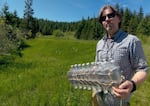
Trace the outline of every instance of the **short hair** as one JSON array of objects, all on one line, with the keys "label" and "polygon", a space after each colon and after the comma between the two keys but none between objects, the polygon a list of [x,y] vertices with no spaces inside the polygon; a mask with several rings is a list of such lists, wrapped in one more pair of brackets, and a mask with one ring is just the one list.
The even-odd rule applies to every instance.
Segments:
[{"label": "short hair", "polygon": [[118,10],[110,5],[106,5],[104,6],[100,9],[100,11],[98,16],[98,20],[102,25],[102,21],[101,18],[103,14],[104,10],[110,8],[119,18],[120,19],[119,28],[121,27],[122,18],[121,14],[117,11]]}]

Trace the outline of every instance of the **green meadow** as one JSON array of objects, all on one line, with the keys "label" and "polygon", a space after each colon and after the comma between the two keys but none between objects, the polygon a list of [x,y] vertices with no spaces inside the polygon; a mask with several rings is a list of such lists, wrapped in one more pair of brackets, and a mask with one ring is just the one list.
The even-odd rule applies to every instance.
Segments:
[{"label": "green meadow", "polygon": [[[67,76],[67,72],[69,71],[70,65],[78,63],[92,62],[95,58],[95,53],[96,45],[97,41],[92,40],[88,41],[84,40],[78,40],[66,38],[44,37],[40,37],[35,39],[29,40],[27,42],[29,47],[23,50],[23,57],[15,59],[13,64],[4,65],[0,67],[0,106],[91,106],[91,91],[81,90],[76,90],[71,86]],[[137,91],[133,95],[131,99],[131,106],[150,106],[150,89],[149,91],[150,83],[150,78],[148,78],[142,86],[138,87]],[[150,64],[150,52],[149,54],[150,48],[149,43],[144,43],[143,45],[146,56],[149,64]]]}]

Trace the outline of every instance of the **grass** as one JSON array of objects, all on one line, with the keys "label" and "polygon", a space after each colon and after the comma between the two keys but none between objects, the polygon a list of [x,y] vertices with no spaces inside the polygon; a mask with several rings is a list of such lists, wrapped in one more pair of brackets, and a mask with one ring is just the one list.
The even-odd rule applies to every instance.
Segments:
[{"label": "grass", "polygon": [[16,60],[15,60],[14,64],[4,68],[3,70],[0,70],[0,81],[1,79],[0,86],[0,105],[3,106],[59,106],[81,106],[85,105],[86,106],[90,105],[90,97],[91,93],[78,90],[77,91],[73,89],[68,80],[67,76],[67,72],[69,69],[71,64],[73,64],[81,62],[81,63],[94,60],[94,56],[95,46],[96,42],[92,41],[82,41],[72,40],[58,39],[43,37],[44,38],[39,38],[35,40],[32,40],[28,41],[30,47],[24,50],[23,53],[23,57]]},{"label": "grass", "polygon": [[[150,83],[150,75],[149,73],[147,80],[143,83],[145,84],[141,85],[133,95],[131,99],[131,106],[150,106],[150,101],[149,103],[150,97],[150,89],[149,91]],[[146,57],[147,61],[150,67],[150,55],[149,50],[150,52],[150,46],[148,45],[150,45],[147,41],[147,43],[143,45],[144,50]],[[150,40],[149,38],[148,40]]]},{"label": "grass", "polygon": [[[91,106],[91,92],[89,91],[75,90],[70,84],[67,77],[67,73],[69,69],[72,64],[89,62],[94,61],[95,57],[95,49],[97,41],[88,41],[71,39],[62,39],[47,37],[40,37],[33,40],[29,40],[28,43],[30,47],[24,50],[22,58],[17,58],[12,65],[7,66],[3,66],[3,68],[0,68],[0,106]],[[150,77],[133,95],[131,99],[131,106],[142,106],[140,105],[150,106],[149,99],[150,101],[150,93],[149,89],[150,85]],[[150,59],[149,50],[150,52],[149,44],[144,44],[144,49],[149,63],[150,65]]]}]

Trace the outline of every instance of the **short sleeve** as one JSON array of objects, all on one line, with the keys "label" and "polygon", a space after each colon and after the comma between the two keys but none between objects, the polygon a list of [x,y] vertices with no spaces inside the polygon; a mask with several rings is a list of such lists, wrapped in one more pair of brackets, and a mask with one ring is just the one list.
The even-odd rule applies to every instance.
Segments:
[{"label": "short sleeve", "polygon": [[136,38],[132,40],[131,44],[129,45],[132,45],[128,47],[130,47],[130,59],[133,70],[137,71],[141,70],[144,71],[148,71],[148,65],[145,57],[143,48],[142,47],[141,41],[136,37]]}]

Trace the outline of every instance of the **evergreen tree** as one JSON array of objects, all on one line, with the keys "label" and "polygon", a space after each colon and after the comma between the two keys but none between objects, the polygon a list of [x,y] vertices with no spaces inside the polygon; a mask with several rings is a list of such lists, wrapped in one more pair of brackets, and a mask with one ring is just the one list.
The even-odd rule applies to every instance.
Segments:
[{"label": "evergreen tree", "polygon": [[99,23],[97,18],[94,18],[93,21],[93,31],[92,35],[93,35],[92,39],[99,39],[103,37],[104,31],[104,30],[101,24]]},{"label": "evergreen tree", "polygon": [[136,35],[136,30],[138,26],[139,22],[138,24],[138,20],[136,12],[134,10],[134,12],[131,16],[130,21],[129,19],[129,23],[128,26],[129,24],[128,29],[128,33],[130,33]]},{"label": "evergreen tree", "polygon": [[75,34],[75,36],[77,39],[81,39],[81,37],[82,31],[84,27],[86,22],[84,18],[83,18],[81,22],[80,22],[77,30]]},{"label": "evergreen tree", "polygon": [[17,13],[15,10],[14,13],[9,12],[9,5],[8,7],[7,3],[5,3],[2,9],[1,15],[2,13],[2,18],[6,19],[5,20],[5,23],[16,27],[17,26],[19,25],[19,19],[17,15]]},{"label": "evergreen tree", "polygon": [[126,8],[123,15],[122,24],[122,28],[123,30],[128,32],[129,21],[131,17],[131,11],[127,8]]},{"label": "evergreen tree", "polygon": [[32,0],[25,0],[25,6],[24,15],[24,19],[28,20],[27,21],[27,27],[26,25],[27,29],[29,29],[31,28],[31,24],[34,12],[33,13],[32,4]]},{"label": "evergreen tree", "polygon": [[[25,0],[25,6],[24,15],[24,19],[22,24],[24,24],[22,26],[24,27],[22,28],[26,30],[25,34],[26,32],[26,37],[29,38],[34,38],[35,36],[35,31],[34,33],[35,29],[35,21],[33,17],[34,11],[32,8],[32,4],[33,0]],[[32,32],[30,34],[27,32]]]},{"label": "evergreen tree", "polygon": [[89,36],[90,32],[90,27],[91,29],[90,23],[89,16],[88,18],[85,22],[85,23],[81,32],[81,39],[86,39],[87,40]]},{"label": "evergreen tree", "polygon": [[147,16],[143,19],[142,20],[139,25],[137,29],[137,33],[140,33],[138,34],[143,35],[150,36],[150,17]]},{"label": "evergreen tree", "polygon": [[142,6],[140,6],[138,16],[138,22],[140,22],[143,18],[144,15]]}]

